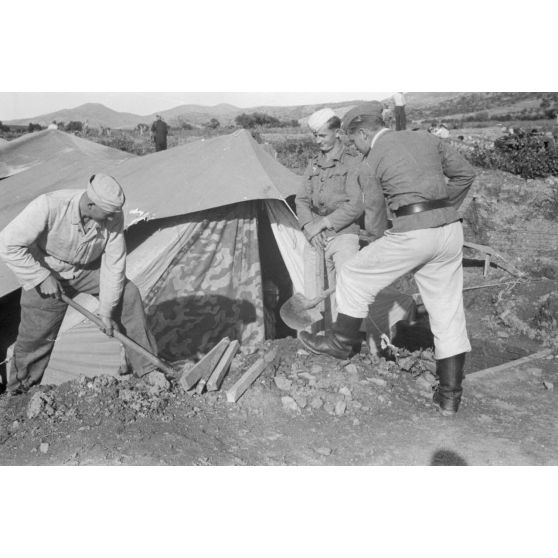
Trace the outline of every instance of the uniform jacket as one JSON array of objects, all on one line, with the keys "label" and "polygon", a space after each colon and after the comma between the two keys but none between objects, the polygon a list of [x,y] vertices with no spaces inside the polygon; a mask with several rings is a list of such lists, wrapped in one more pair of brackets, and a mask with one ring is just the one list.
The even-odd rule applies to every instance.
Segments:
[{"label": "uniform jacket", "polygon": [[336,233],[343,234],[351,233],[358,234],[360,230],[359,219],[364,211],[363,195],[358,183],[353,175],[357,172],[362,157],[351,154],[344,146],[338,156],[329,161],[322,153],[311,159],[307,168],[298,193],[295,200],[297,215],[302,228],[311,221],[319,217],[327,217],[332,228]]},{"label": "uniform jacket", "polygon": [[[365,201],[366,229],[372,233],[381,229],[375,210],[380,194],[385,198],[393,225],[392,232],[403,232],[440,226],[460,220],[457,210],[464,200],[475,178],[475,172],[472,166],[446,142],[426,132],[400,131],[382,131],[366,156],[360,169],[358,180],[363,189]],[[410,204],[449,197],[452,207],[436,209],[403,217],[395,217],[392,212],[399,208]]]},{"label": "uniform jacket", "polygon": [[39,196],[24,209],[0,234],[0,256],[14,273],[25,290],[29,290],[39,285],[51,274],[58,279],[72,279],[77,277],[84,268],[90,268],[100,264],[100,304],[99,313],[104,316],[110,316],[113,310],[119,303],[123,288],[125,277],[126,247],[123,232],[123,213],[116,213],[112,220],[102,225],[90,220],[91,228],[84,230],[79,210],[79,202],[84,190],[60,190]]}]

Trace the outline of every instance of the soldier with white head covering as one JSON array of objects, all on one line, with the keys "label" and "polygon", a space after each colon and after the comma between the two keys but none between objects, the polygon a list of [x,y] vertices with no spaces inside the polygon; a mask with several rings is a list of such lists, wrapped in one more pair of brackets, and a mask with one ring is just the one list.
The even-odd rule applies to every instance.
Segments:
[{"label": "soldier with white head covering", "polygon": [[[154,338],[148,328],[139,291],[125,276],[126,248],[123,230],[124,219],[122,209],[125,199],[123,189],[113,177],[101,173],[91,176],[86,190],[60,190],[41,195],[33,201],[10,223],[0,233],[0,256],[22,284],[21,305],[21,318],[7,390],[16,393],[21,392],[40,382],[48,364],[52,349],[67,307],[58,296],[63,292],[70,297],[82,292],[99,296],[99,315],[109,336],[121,324],[129,337],[153,353],[157,352]],[[129,364],[137,375],[146,375],[155,369],[152,363],[130,351],[125,353]]]},{"label": "soldier with white head covering", "polygon": [[[321,152],[310,160],[295,201],[297,214],[302,229],[307,239],[315,249],[324,251],[329,285],[334,285],[336,270],[359,251],[359,220],[364,210],[362,192],[356,180],[350,180],[352,173],[356,172],[361,159],[357,154],[348,150],[341,139],[340,133],[341,121],[332,109],[324,108],[311,115],[307,123]],[[332,313],[334,318],[336,313],[334,296],[332,299]]]}]

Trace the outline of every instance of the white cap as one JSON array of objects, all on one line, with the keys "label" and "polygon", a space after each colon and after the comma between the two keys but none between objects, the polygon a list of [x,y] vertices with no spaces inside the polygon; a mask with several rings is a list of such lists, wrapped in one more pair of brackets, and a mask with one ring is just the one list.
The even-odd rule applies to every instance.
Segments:
[{"label": "white cap", "polygon": [[333,117],[337,116],[333,110],[329,108],[324,108],[314,113],[309,117],[308,122],[308,127],[314,132],[316,132]]}]

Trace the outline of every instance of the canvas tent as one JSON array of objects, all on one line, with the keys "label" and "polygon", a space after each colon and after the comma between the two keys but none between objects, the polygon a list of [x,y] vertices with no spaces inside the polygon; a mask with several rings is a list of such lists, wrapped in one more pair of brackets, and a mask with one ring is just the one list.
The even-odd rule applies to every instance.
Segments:
[{"label": "canvas tent", "polygon": [[[263,302],[258,222],[264,214],[271,227],[294,289],[304,293],[303,235],[299,231],[296,218],[283,200],[298,189],[299,178],[281,165],[261,148],[245,130],[234,134],[188,144],[143,157],[131,157],[102,165],[102,169],[118,178],[126,193],[125,218],[129,251],[126,274],[140,287],[151,326],[157,339],[161,355],[170,360],[186,358],[208,349],[224,335],[238,339],[247,347],[263,340]],[[59,334],[45,378],[46,383],[62,381],[79,374],[91,375],[116,371],[120,363],[120,345],[114,340],[106,337],[74,311],[69,310]],[[16,213],[39,193],[86,184],[87,175],[100,169],[90,166],[78,176],[74,166],[61,168],[60,172],[43,173],[43,180],[32,171],[39,167],[49,166],[48,159],[0,182],[3,197],[7,191],[13,196],[15,180],[28,195],[19,197]],[[79,301],[93,311],[96,306],[95,298],[80,294]],[[0,216],[0,229],[11,220],[4,211]],[[2,282],[3,295],[11,286]],[[28,172],[34,183],[23,180]]]}]

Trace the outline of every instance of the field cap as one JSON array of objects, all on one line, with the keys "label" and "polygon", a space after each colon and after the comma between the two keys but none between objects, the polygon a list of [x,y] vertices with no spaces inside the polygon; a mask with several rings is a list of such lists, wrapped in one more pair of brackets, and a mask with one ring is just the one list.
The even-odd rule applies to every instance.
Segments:
[{"label": "field cap", "polygon": [[119,183],[112,177],[105,174],[100,173],[94,175],[90,178],[86,193],[90,200],[102,210],[113,213],[121,211],[125,201],[125,195]]},{"label": "field cap", "polygon": [[384,109],[382,103],[375,101],[370,101],[357,106],[346,113],[342,121],[342,129],[346,131],[353,125],[365,122],[366,120],[378,118],[382,119],[382,114]]},{"label": "field cap", "polygon": [[308,127],[314,132],[316,132],[323,126],[332,118],[337,116],[333,110],[329,108],[326,108],[319,110],[311,115],[308,120]]}]

